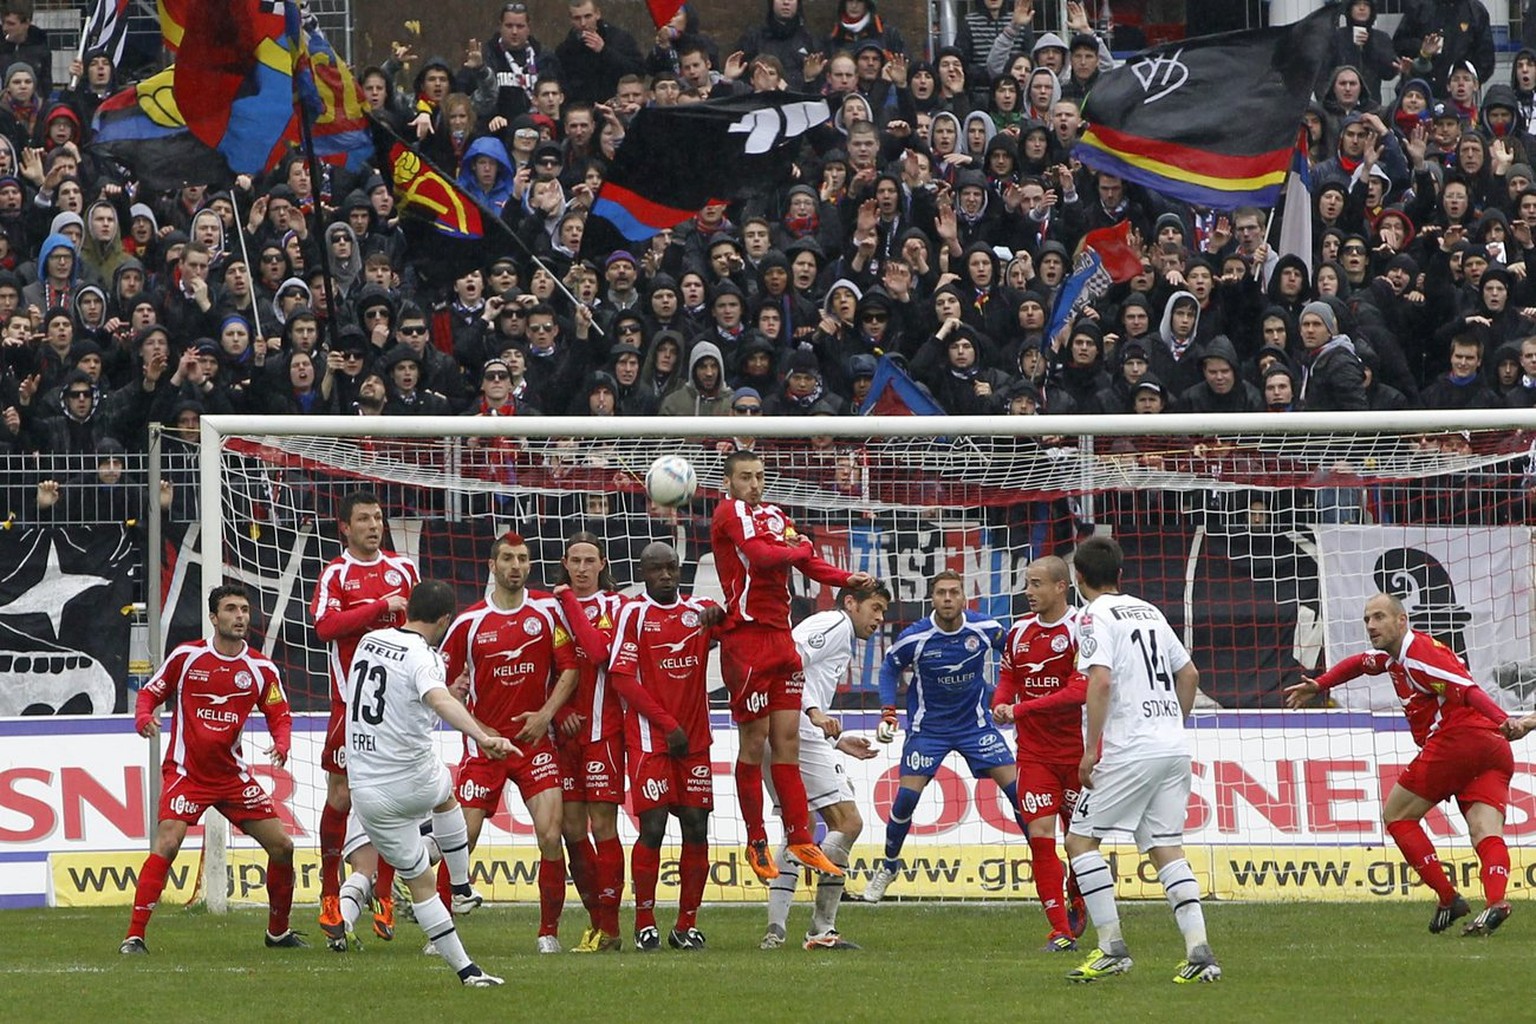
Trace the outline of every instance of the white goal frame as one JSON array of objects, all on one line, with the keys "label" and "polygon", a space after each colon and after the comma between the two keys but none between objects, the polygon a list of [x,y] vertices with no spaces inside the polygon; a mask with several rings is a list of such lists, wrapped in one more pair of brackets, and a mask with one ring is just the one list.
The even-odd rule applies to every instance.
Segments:
[{"label": "white goal frame", "polygon": [[[1004,437],[1186,436],[1201,438],[1266,435],[1339,435],[1440,434],[1464,430],[1536,430],[1536,408],[1522,409],[1421,410],[1359,413],[1331,412],[1074,416],[941,416],[755,417],[748,420],[717,416],[687,417],[393,417],[204,415],[200,421],[200,535],[204,540],[223,537],[223,503],[215,497],[222,491],[220,449],[224,438],[232,435],[408,438],[487,437],[545,438],[575,436],[603,439],[654,438],[718,438],[731,432],[724,424],[762,440],[822,437],[845,439],[981,436]],[[203,893],[209,911],[222,914],[229,908],[226,889],[228,822],[211,810],[206,819],[203,858]],[[201,557],[201,582],[204,595],[225,581],[223,559]]]}]

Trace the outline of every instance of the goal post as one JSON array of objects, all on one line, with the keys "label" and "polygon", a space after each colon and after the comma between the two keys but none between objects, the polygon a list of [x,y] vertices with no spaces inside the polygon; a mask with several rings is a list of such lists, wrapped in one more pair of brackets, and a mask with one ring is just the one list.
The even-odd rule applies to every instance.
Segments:
[{"label": "goal post", "polygon": [[[1365,678],[1336,691],[1331,709],[1283,712],[1283,686],[1365,646],[1359,605],[1378,588],[1402,595],[1415,627],[1454,646],[1495,699],[1511,710],[1530,707],[1536,690],[1536,560],[1527,493],[1536,410],[1430,412],[1031,417],[392,418],[203,416],[200,444],[203,591],[230,578],[253,587],[255,641],[278,662],[297,708],[323,713],[329,695],[323,653],[307,611],[318,569],[341,550],[334,515],[342,494],[364,487],[381,495],[391,547],[457,587],[462,606],[485,592],[489,539],[515,528],[531,541],[535,586],[547,585],[570,533],[585,528],[601,537],[621,589],[638,592],[638,550],[654,539],[679,548],[687,587],[708,597],[719,593],[707,537],[726,453],[748,436],[767,464],[767,499],[781,506],[828,560],[890,580],[896,598],[883,631],[858,651],[839,707],[847,728],[874,730],[879,658],[899,630],[926,613],[926,580],[941,568],[961,571],[973,606],[1006,622],[1025,614],[1023,567],[1045,553],[1069,557],[1077,541],[1096,532],[1115,535],[1127,550],[1126,589],[1161,606],[1196,658],[1204,691],[1194,720],[1195,788],[1187,821],[1192,864],[1206,889],[1221,898],[1400,898],[1409,893],[1379,826],[1380,801],[1413,752],[1389,687]],[[958,898],[1028,896],[1028,851],[992,783],[976,784],[961,761],[944,765],[918,813],[894,895]],[[476,882],[493,899],[533,899],[531,822],[512,788],[503,811],[489,819]],[[718,719],[710,899],[760,899],[737,858],[743,834],[733,790],[734,731]],[[326,782],[317,765],[324,721],[301,723],[288,770],[271,774],[293,816],[301,860],[311,853]],[[898,771],[899,741],[870,762],[846,762],[867,826],[852,861],[856,885],[874,862]],[[676,513],[649,506],[641,483],[651,461],[675,453],[695,463],[700,494]],[[210,908],[241,869],[247,839],[232,839],[226,863],[210,829],[205,862]],[[1471,856],[1461,818],[1437,810],[1428,828],[1453,867]],[[832,606],[831,590],[796,578],[795,614]],[[1137,870],[1122,870],[1123,895],[1161,895]],[[1536,793],[1530,767],[1517,748],[1517,790]],[[458,749],[444,733],[439,748],[450,763]]]}]

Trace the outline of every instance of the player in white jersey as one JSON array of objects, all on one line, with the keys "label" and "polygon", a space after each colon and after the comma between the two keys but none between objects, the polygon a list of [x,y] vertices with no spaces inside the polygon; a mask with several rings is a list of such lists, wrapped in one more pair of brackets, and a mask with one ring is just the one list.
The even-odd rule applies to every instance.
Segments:
[{"label": "player in white jersey", "polygon": [[443,660],[437,649],[455,612],[454,592],[445,582],[424,581],[413,590],[407,606],[405,626],[371,631],[358,642],[346,691],[346,744],[352,805],[379,855],[405,879],[411,891],[415,918],[439,953],[467,987],[490,987],[504,982],[480,969],[469,957],[457,935],[450,912],[439,897],[420,821],[430,813],[433,834],[448,868],[454,894],[470,896],[468,835],[462,811],[454,798],[452,780],[435,749],[433,734],[439,718],[472,738],[486,757],[501,758],[516,750],[510,740],[490,732],[449,692]]},{"label": "player in white jersey", "polygon": [[1114,539],[1096,536],[1078,546],[1074,559],[1077,587],[1089,604],[1079,616],[1079,670],[1088,676],[1086,745],[1079,770],[1080,792],[1065,845],[1099,944],[1084,963],[1067,975],[1070,981],[1088,982],[1128,971],[1133,964],[1122,935],[1115,899],[1115,877],[1098,847],[1105,837],[1130,835],[1155,866],[1187,948],[1173,979],[1176,983],[1217,981],[1222,973],[1208,944],[1198,885],[1181,846],[1192,772],[1185,728],[1200,676],[1185,648],[1158,608],[1119,591],[1124,554]]},{"label": "player in white jersey", "polygon": [[[892,599],[887,584],[877,581],[862,589],[844,588],[837,593],[838,608],[812,615],[793,628],[792,635],[804,667],[799,766],[811,810],[820,815],[829,831],[819,845],[835,865],[846,868],[851,849],[864,827],[851,787],[836,752],[861,760],[879,756],[866,737],[842,733],[840,720],[828,714],[840,684],[844,681],[858,641],[867,639],[881,626]],[[841,937],[835,925],[846,877],[823,875],[818,878],[812,922],[803,944],[807,950],[860,948]],[[798,863],[789,858],[787,845],[781,842],[777,852],[778,876],[769,882],[768,927],[759,948],[776,949],[785,943],[788,916],[800,872]],[[770,778],[767,786],[777,809],[778,799]]]}]

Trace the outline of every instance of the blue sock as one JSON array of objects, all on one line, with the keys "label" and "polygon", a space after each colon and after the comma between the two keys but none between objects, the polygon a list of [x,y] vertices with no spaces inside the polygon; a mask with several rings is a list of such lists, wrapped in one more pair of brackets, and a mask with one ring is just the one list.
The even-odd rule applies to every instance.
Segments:
[{"label": "blue sock", "polygon": [[1028,823],[1022,816],[1017,793],[1017,786],[1016,781],[1000,787],[1006,797],[1013,814],[1022,834],[1028,837]]},{"label": "blue sock", "polygon": [[899,787],[892,804],[886,832],[885,853],[886,867],[893,871],[898,868],[900,853],[911,826],[911,820],[922,791]]}]

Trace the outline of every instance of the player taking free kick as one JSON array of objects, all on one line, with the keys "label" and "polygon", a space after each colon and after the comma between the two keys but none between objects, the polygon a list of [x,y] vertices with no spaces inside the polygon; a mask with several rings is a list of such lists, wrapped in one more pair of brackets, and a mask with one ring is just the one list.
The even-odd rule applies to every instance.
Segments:
[{"label": "player taking free kick", "polygon": [[354,686],[346,695],[346,731],[352,804],[372,845],[409,885],[415,918],[438,953],[467,988],[501,986],[502,979],[485,973],[468,955],[458,937],[450,910],[438,896],[422,822],[428,816],[450,878],[454,896],[470,897],[468,833],[463,813],[454,798],[452,781],[436,750],[433,734],[440,718],[475,742],[480,757],[495,761],[517,751],[510,740],[492,733],[449,692],[444,662],[436,649],[452,618],[456,601],[451,586],[438,581],[423,581],[412,591],[404,625],[370,632],[358,642],[353,664]]},{"label": "player taking free kick", "polygon": [[1115,899],[1115,878],[1099,847],[1105,837],[1130,835],[1155,867],[1186,946],[1186,958],[1177,966],[1174,983],[1217,982],[1222,974],[1208,943],[1199,887],[1181,846],[1191,784],[1191,764],[1185,725],[1198,687],[1199,671],[1160,611],[1146,602],[1119,591],[1124,552],[1112,538],[1095,536],[1078,546],[1073,562],[1079,591],[1090,602],[1079,616],[1079,669],[1087,675],[1087,728],[1079,771],[1080,792],[1065,845],[1097,936],[1097,946],[1086,961],[1067,975],[1070,981],[1089,982],[1131,970],[1133,963],[1122,935]]},{"label": "player taking free kick", "polygon": [[294,886],[293,843],[284,831],[271,798],[250,772],[242,755],[241,734],[248,715],[258,706],[265,717],[273,743],[266,752],[276,767],[284,765],[290,748],[291,714],[275,665],[246,643],[250,619],[249,597],[243,585],[231,584],[214,588],[208,600],[213,637],[179,645],[137,696],[135,725],[141,735],[152,738],[160,729],[154,710],[169,699],[174,701],[170,738],[162,766],[162,789],[153,849],[139,871],[129,931],[119,947],[122,954],[148,953],[143,936],[188,829],[211,807],[260,843],[269,856],[266,878],[270,908],[265,943],[269,947],[296,948],[308,945],[288,925]]},{"label": "player taking free kick", "polygon": [[[345,839],[350,800],[346,770],[344,694],[348,685],[353,652],[359,639],[371,629],[402,625],[410,591],[419,579],[419,570],[410,559],[382,549],[384,518],[379,499],[372,491],[355,491],[344,495],[338,509],[344,551],[327,565],[318,579],[311,610],[318,638],[327,644],[327,662],[331,685],[330,717],[320,763],[327,776],[327,794],[319,825],[321,864],[321,928],[330,933],[343,923],[339,900]],[[373,888],[375,896],[374,931],[382,940],[391,940],[395,931],[392,889],[394,870],[386,863],[380,863]]]},{"label": "player taking free kick", "polygon": [[1463,661],[1441,642],[1409,628],[1406,610],[1398,597],[1378,592],[1365,603],[1364,624],[1373,651],[1348,657],[1314,679],[1307,677],[1287,690],[1287,707],[1300,708],[1316,694],[1364,674],[1389,674],[1420,751],[1398,778],[1382,809],[1386,831],[1439,901],[1428,929],[1439,934],[1471,909],[1446,875],[1432,843],[1418,823],[1435,805],[1455,795],[1480,862],[1486,906],[1464,929],[1465,936],[1492,934],[1512,913],[1505,896],[1511,860],[1502,834],[1514,764],[1508,737],[1522,735],[1518,726],[1472,679]]},{"label": "player taking free kick", "polygon": [[802,864],[826,875],[843,873],[812,840],[806,789],[799,770],[799,728],[804,671],[791,634],[789,585],[791,567],[826,586],[864,589],[874,582],[866,572],[848,573],[819,558],[810,542],[778,506],[763,502],[766,475],[760,454],[737,450],[723,460],[727,498],[718,504],[711,523],[711,544],[726,602],[727,630],[721,639],[721,671],[730,695],[732,718],[738,725],[740,741],[735,775],[739,801],[747,833],[747,859],[754,872],[765,882],[779,875],[768,846],[764,820],[763,754],[771,733],[771,773],[778,797],[790,855]]}]

